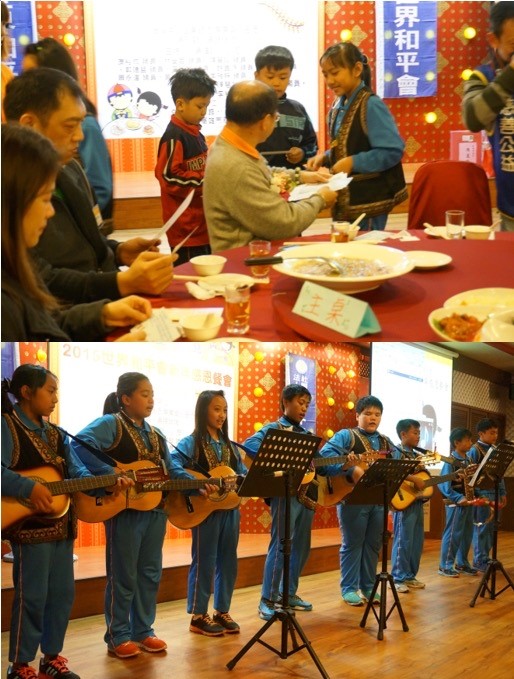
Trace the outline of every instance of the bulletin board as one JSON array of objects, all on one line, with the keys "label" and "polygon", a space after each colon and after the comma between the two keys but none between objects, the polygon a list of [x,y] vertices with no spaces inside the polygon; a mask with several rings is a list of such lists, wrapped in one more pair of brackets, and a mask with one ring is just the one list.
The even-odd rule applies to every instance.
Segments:
[{"label": "bulletin board", "polygon": [[319,46],[320,4],[315,0],[299,3],[294,0],[198,0],[193,4],[163,3],[159,0],[148,0],[138,7],[126,3],[86,0],[84,5],[86,26],[86,53],[88,68],[88,93],[97,104],[100,124],[106,139],[120,139],[161,138],[174,108],[167,81],[177,68],[202,68],[217,81],[217,89],[202,125],[202,131],[205,136],[217,135],[223,127],[226,94],[233,83],[254,77],[256,51],[270,44],[286,46],[293,54],[296,61],[287,95],[305,105],[316,129],[318,125],[319,99]]}]

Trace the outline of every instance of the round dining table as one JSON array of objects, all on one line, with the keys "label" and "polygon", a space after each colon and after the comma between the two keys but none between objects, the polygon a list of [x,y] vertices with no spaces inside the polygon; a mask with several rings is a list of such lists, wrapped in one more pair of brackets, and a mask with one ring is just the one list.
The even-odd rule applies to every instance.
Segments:
[{"label": "round dining table", "polygon": [[[416,236],[419,240],[385,240],[383,244],[405,252],[421,250],[447,254],[453,259],[450,263],[439,268],[427,270],[416,268],[404,275],[387,280],[375,289],[355,294],[356,298],[368,302],[382,329],[361,338],[376,341],[432,341],[441,339],[431,328],[427,319],[432,311],[443,306],[445,301],[453,295],[480,288],[514,288],[514,232],[494,232],[494,240],[448,240],[430,237],[423,231],[408,231],[410,235]],[[251,294],[250,329],[246,337],[259,341],[297,341],[306,340],[324,342],[347,341],[351,338],[335,330],[318,324],[296,314],[292,310],[304,281],[278,272],[270,268],[269,283],[254,283]],[[173,280],[166,292],[158,298],[152,298],[152,307],[192,308],[223,307],[224,301],[222,295],[206,300],[197,300],[187,291],[184,280]],[[219,252],[228,259],[222,273],[237,273],[250,275],[250,271],[243,261],[249,257],[248,246]],[[188,262],[176,268],[175,273],[179,275],[194,275],[193,265]],[[273,241],[271,254],[281,254],[282,241]],[[330,236],[324,233],[308,241],[326,242]],[[218,336],[227,337],[225,321]],[[300,245],[308,239],[300,237],[294,240]]]}]

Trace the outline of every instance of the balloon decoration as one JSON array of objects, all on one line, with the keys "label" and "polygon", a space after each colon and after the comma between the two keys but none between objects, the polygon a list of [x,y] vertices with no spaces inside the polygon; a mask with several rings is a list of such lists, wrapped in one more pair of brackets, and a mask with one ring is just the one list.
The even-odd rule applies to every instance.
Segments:
[{"label": "balloon decoration", "polygon": [[47,352],[40,348],[41,349],[38,349],[36,354],[37,360],[41,363],[46,363],[47,359]]}]

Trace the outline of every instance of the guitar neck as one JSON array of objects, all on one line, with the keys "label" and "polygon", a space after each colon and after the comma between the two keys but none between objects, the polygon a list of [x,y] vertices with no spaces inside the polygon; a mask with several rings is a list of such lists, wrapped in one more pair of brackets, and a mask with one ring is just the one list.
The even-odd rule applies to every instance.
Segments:
[{"label": "guitar neck", "polygon": [[153,491],[180,490],[199,489],[204,487],[206,483],[222,488],[225,480],[223,477],[218,478],[214,477],[206,478],[202,479],[182,479],[170,480],[162,482],[143,482],[143,488],[144,492]]},{"label": "guitar neck", "polygon": [[440,484],[456,477],[459,472],[455,472],[450,474],[439,476],[432,477],[424,482],[424,487],[428,487]]},{"label": "guitar neck", "polygon": [[74,479],[64,479],[59,481],[43,482],[53,496],[100,488],[108,487],[112,485],[115,485],[119,476],[113,474],[111,475],[94,476]]},{"label": "guitar neck", "polygon": [[[314,458],[312,461],[314,468],[336,464],[345,464],[348,460],[348,454],[324,458]],[[357,465],[361,462],[371,462],[387,454],[387,451],[377,451],[370,453],[361,453],[355,463]]]}]

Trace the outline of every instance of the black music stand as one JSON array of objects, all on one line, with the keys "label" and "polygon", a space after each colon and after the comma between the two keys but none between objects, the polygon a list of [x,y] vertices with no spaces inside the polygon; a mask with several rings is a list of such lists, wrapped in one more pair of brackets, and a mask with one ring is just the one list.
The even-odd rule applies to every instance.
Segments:
[{"label": "black music stand", "polygon": [[[514,459],[514,442],[505,441],[497,446],[493,446],[488,450],[468,484],[472,488],[488,477],[494,484],[495,495],[494,502],[492,558],[489,560],[476,592],[470,603],[470,608],[474,606],[479,595],[484,599],[486,591],[489,592],[490,599],[494,599],[510,587],[514,590],[514,583],[497,557],[497,545],[499,521],[499,484],[509,466]],[[496,578],[497,571],[501,572],[508,583],[500,591],[496,592]]]},{"label": "black music stand", "polygon": [[[247,474],[238,492],[239,495],[249,497],[286,497],[285,508],[284,535],[282,539],[284,557],[282,583],[283,600],[281,606],[277,605],[273,615],[226,666],[230,671],[253,645],[258,642],[284,659],[302,649],[306,648],[319,671],[325,679],[329,677],[296,618],[294,612],[289,606],[289,576],[291,545],[291,529],[290,525],[291,497],[297,490],[322,439],[313,435],[271,428],[266,434]],[[280,621],[282,626],[280,650],[260,639],[275,621]],[[296,631],[304,643],[299,645],[294,631]],[[288,650],[288,633],[292,641],[292,650]]]},{"label": "black music stand", "polygon": [[[375,583],[368,601],[360,626],[364,628],[369,612],[372,611],[379,625],[377,639],[382,640],[387,621],[396,606],[405,632],[409,630],[392,577],[387,571],[388,549],[388,544],[391,534],[388,528],[388,513],[390,501],[398,491],[403,480],[419,466],[419,462],[414,460],[380,459],[373,463],[359,480],[346,500],[346,504],[383,504],[382,568],[381,572],[376,575]],[[386,612],[388,582],[394,597],[394,603],[388,612]],[[373,600],[380,584],[380,607],[378,616],[373,606]]]}]

